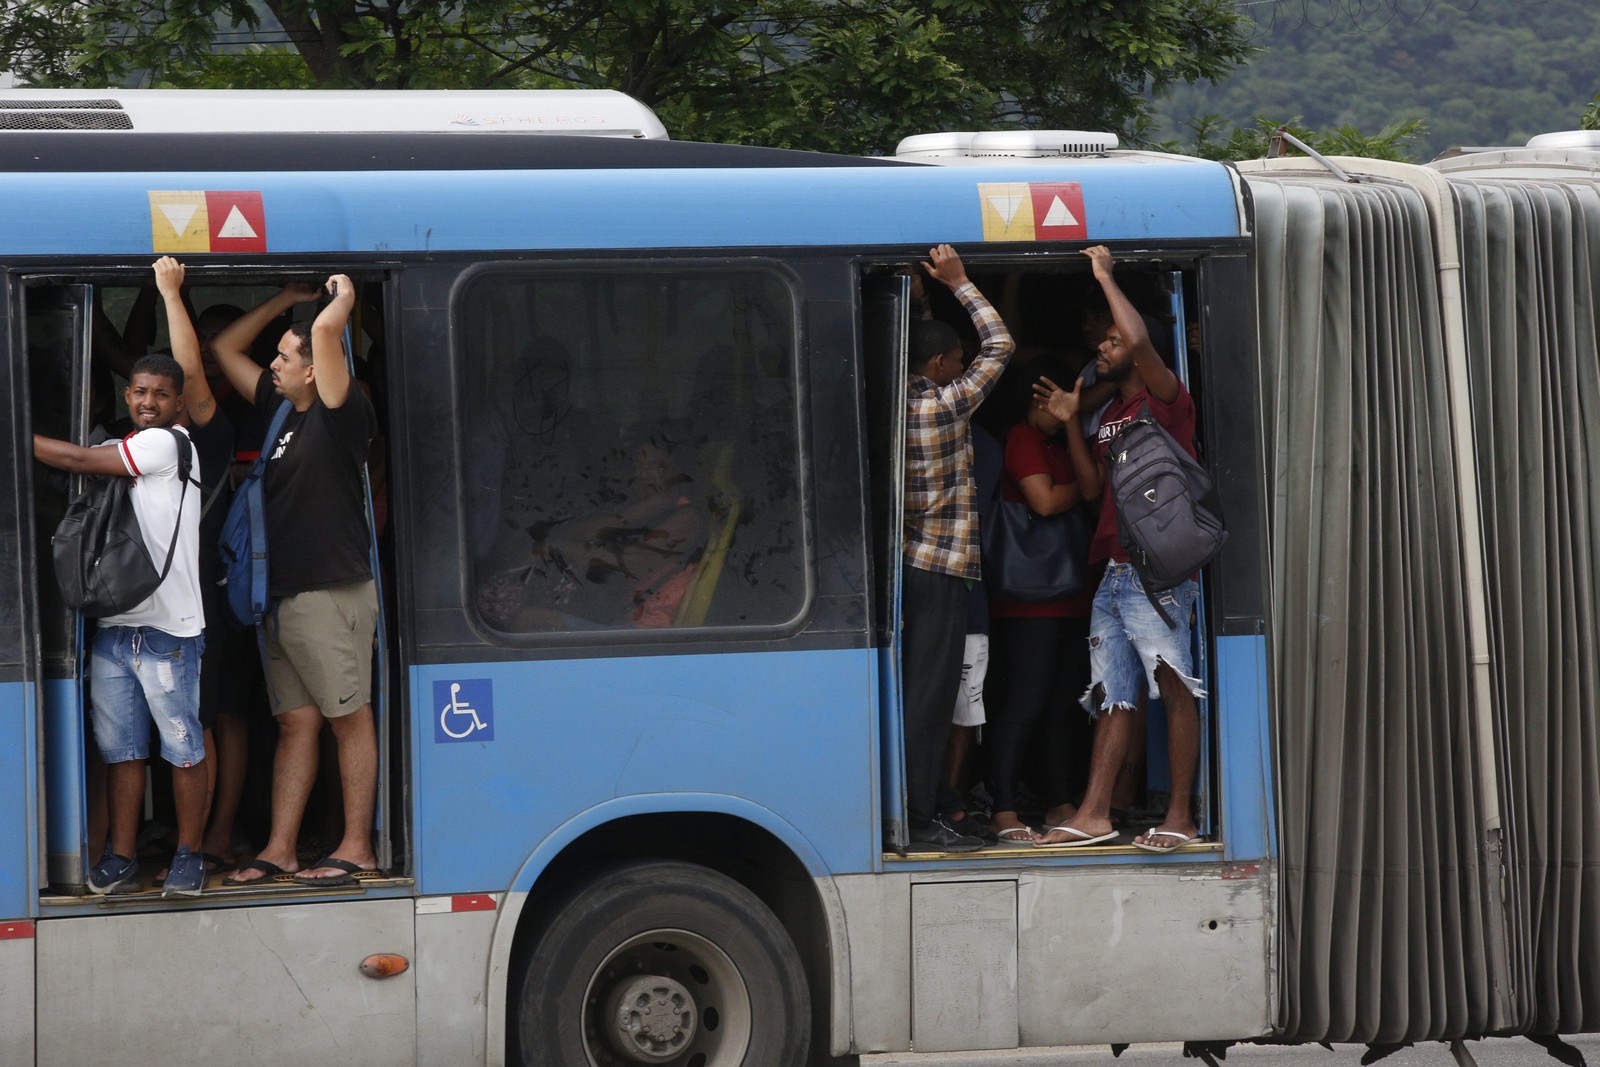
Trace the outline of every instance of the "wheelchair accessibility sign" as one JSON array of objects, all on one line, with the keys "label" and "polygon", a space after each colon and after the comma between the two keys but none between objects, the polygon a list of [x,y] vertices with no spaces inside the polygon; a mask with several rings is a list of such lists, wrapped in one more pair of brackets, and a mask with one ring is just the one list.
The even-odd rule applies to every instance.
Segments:
[{"label": "wheelchair accessibility sign", "polygon": [[457,681],[434,681],[433,686],[433,701],[436,743],[492,741],[494,737],[492,682],[488,679],[470,679]]}]

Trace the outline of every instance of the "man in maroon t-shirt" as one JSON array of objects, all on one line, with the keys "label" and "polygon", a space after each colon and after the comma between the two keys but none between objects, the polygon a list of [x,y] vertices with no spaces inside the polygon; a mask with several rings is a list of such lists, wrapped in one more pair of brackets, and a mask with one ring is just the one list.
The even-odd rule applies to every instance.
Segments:
[{"label": "man in maroon t-shirt", "polygon": [[[1200,726],[1196,698],[1205,695],[1191,664],[1190,616],[1199,589],[1194,577],[1158,597],[1177,625],[1170,628],[1151,605],[1118,537],[1115,506],[1105,474],[1105,452],[1119,428],[1143,407],[1193,456],[1196,408],[1189,393],[1153,347],[1145,321],[1115,282],[1112,252],[1102,245],[1085,249],[1116,321],[1099,347],[1095,364],[1098,381],[1116,383],[1117,394],[1102,416],[1092,453],[1082,435],[1068,434],[1070,455],[1085,497],[1102,496],[1101,514],[1089,553],[1090,563],[1104,561],[1108,566],[1095,597],[1090,624],[1091,682],[1081,701],[1097,724],[1084,802],[1070,820],[1035,837],[1035,844],[1068,847],[1108,843],[1118,835],[1110,820],[1110,795],[1133,736],[1141,682],[1160,694],[1167,713],[1172,786],[1170,803],[1162,823],[1134,839],[1134,846],[1153,852],[1171,852],[1196,836],[1191,803],[1199,752]],[[1075,420],[1080,410],[1081,379],[1069,392],[1047,380],[1035,386],[1036,401],[1062,422]]]}]

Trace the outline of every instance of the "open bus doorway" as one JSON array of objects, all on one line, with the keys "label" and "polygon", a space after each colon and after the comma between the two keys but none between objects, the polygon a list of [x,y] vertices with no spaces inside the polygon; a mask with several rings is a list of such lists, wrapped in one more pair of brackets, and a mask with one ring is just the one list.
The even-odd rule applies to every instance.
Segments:
[{"label": "open bus doorway", "polygon": [[[934,318],[956,327],[969,361],[979,345],[968,314],[942,286],[922,283],[920,262],[876,264],[863,268],[862,293],[874,569],[874,634],[883,655],[880,689],[885,851],[905,849],[904,738],[901,727],[900,600],[904,518],[906,333],[913,318]],[[1071,253],[1017,264],[968,256],[967,274],[1004,320],[1018,345],[1001,380],[973,417],[974,448],[1004,454],[1006,438],[1028,416],[1032,383],[1043,373],[1065,388],[1092,366],[1096,348],[1112,320],[1086,260]],[[1094,729],[1080,706],[1081,688],[1074,683],[1072,692],[1051,692],[1051,727],[1036,723],[1017,770],[1016,809],[1022,822],[1035,829],[1076,806],[1086,782]],[[1203,409],[1204,372],[1195,354],[1201,341],[1198,268],[1193,264],[1128,260],[1118,262],[1118,281],[1158,337],[1157,348]],[[1112,799],[1118,836],[1096,848],[1125,848],[1140,831],[1159,824],[1171,787],[1164,709],[1158,697],[1140,703],[1136,743]],[[971,755],[947,754],[946,772],[965,805],[964,814],[985,824],[993,812],[993,721],[1004,716],[1019,686],[1015,665],[996,644],[1010,639],[1008,620],[989,618],[988,675],[981,692],[991,723],[975,728]],[[1216,842],[1219,827],[1214,799],[1218,794],[1215,725],[1209,699],[1200,698],[1200,752],[1192,800],[1197,841]],[[1192,629],[1192,663],[1206,693],[1214,691],[1203,576]],[[1014,832],[969,855],[1056,855]],[[1085,613],[1100,571],[1093,569],[1084,600]],[[1204,424],[1195,437],[1204,461]],[[1042,783],[1056,781],[1054,800]]]},{"label": "open bus doorway", "polygon": [[[128,430],[120,393],[133,359],[169,347],[150,273],[87,271],[31,281],[24,289],[24,322],[29,370],[29,405],[33,431],[83,444],[112,440]],[[86,875],[106,836],[103,778],[87,713],[85,642],[93,627],[61,602],[50,557],[50,535],[77,486],[74,479],[33,463],[34,564],[42,658],[40,695],[44,764],[40,779],[44,850],[40,889],[47,903],[67,904],[87,894]],[[231,829],[208,827],[206,850],[222,862],[208,860],[207,894],[315,898],[316,891],[272,878],[257,886],[223,889],[220,878],[267,840],[276,728],[268,712],[254,635],[225,618],[208,600],[207,640],[239,649],[204,697],[219,706],[214,722],[208,722],[207,758],[214,770],[209,811],[219,819],[232,807]],[[391,876],[404,874],[406,850],[395,812],[404,788],[393,768],[404,768],[404,731],[396,719],[388,649],[393,647],[392,539],[387,531],[387,417],[384,277],[356,274],[360,297],[351,321],[356,382],[373,398],[379,429],[369,453],[371,531],[383,605],[375,646],[373,687],[379,766],[374,842],[380,868]],[[266,427],[220,378],[214,384],[219,410],[231,416],[227,443],[207,448],[195,434],[206,490],[202,537],[215,537],[226,511],[227,489],[248,467]],[[285,278],[190,271],[186,295],[202,339],[279,288]],[[172,813],[163,760],[153,757],[141,819],[140,896],[159,900],[159,876],[172,852]],[[314,864],[339,838],[342,817],[337,755],[325,738],[301,836],[302,866]],[[265,367],[288,322],[274,322],[263,330],[253,357]]]}]

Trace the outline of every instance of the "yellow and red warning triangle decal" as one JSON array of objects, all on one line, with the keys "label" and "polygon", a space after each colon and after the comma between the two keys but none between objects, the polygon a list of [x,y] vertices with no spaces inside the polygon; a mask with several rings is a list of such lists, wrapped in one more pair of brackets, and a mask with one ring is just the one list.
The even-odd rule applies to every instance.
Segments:
[{"label": "yellow and red warning triangle decal", "polygon": [[1042,182],[1038,183],[977,183],[982,215],[984,241],[1084,240],[1088,238],[1081,185],[1076,182]]},{"label": "yellow and red warning triangle decal", "polygon": [[267,250],[266,226],[262,195],[258,191],[172,190],[149,190],[149,198],[153,252],[159,253],[220,253],[263,252]]}]

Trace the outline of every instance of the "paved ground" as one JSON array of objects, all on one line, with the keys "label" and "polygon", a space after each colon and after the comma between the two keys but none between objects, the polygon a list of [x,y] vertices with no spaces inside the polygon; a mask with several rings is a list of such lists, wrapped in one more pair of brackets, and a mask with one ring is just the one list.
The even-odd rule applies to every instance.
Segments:
[{"label": "paved ground", "polygon": [[[862,1067],[1101,1067],[1154,1067],[1161,1064],[1176,1067],[1199,1067],[1204,1061],[1184,1058],[1181,1044],[1154,1044],[1133,1046],[1115,1059],[1106,1046],[1057,1048],[1023,1052],[1011,1051],[974,1053],[888,1054],[862,1057]],[[1471,1059],[1458,1061],[1446,1044],[1434,1043],[1403,1049],[1376,1062],[1378,1067],[1469,1067],[1474,1062],[1480,1067],[1556,1067],[1558,1061],[1542,1048],[1523,1038],[1465,1042],[1463,1047]],[[1340,1045],[1329,1051],[1316,1045],[1295,1047],[1240,1045],[1228,1049],[1225,1060],[1217,1061],[1227,1067],[1237,1064],[1262,1067],[1273,1064],[1289,1064],[1298,1067],[1358,1067],[1367,1049],[1359,1045]],[[1588,1064],[1600,1067],[1600,1035],[1575,1035],[1565,1039],[1578,1050]]]}]

